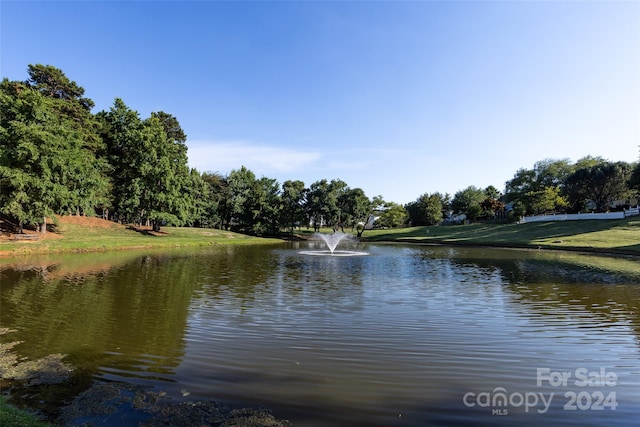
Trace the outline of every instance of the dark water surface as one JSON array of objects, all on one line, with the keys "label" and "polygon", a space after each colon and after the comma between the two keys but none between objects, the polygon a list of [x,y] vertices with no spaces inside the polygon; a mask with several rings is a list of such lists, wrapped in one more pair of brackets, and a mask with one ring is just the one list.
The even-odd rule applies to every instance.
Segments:
[{"label": "dark water surface", "polygon": [[391,245],[360,246],[369,255],[348,257],[307,256],[305,243],[276,246],[232,247],[192,251],[77,255],[61,257],[3,260],[0,266],[0,325],[17,331],[2,337],[3,341],[25,341],[14,349],[22,356],[36,358],[52,353],[69,354],[67,360],[95,379],[124,381],[163,390],[174,399],[212,399],[235,406],[269,406],[277,417],[291,420],[294,426],[329,426],[517,425],[636,426],[640,417],[640,262],[636,260],[533,251]]}]

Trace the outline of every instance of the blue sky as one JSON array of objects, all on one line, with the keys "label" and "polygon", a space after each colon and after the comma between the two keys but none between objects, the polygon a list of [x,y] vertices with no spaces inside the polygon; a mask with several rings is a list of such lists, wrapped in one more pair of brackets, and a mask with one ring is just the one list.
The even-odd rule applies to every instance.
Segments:
[{"label": "blue sky", "polygon": [[86,95],[97,103],[94,112],[110,108],[117,96],[146,119],[152,111],[165,111],[177,117],[188,136],[190,166],[226,174],[245,165],[260,177],[303,180],[307,186],[320,179],[343,179],[351,188],[361,187],[369,197],[381,194],[386,200],[406,204],[424,193],[454,193],[471,185],[503,187],[519,168],[532,168],[535,162],[547,158],[576,160],[589,154],[611,160],[638,161],[640,150],[640,1],[356,1],[222,2],[210,1],[0,2],[0,68],[2,77],[24,81],[28,64],[42,63],[56,66],[86,89]]}]

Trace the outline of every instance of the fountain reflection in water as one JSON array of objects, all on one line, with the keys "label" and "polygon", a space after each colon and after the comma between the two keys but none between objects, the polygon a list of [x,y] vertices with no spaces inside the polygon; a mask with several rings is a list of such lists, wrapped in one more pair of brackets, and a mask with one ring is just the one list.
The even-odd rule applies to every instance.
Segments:
[{"label": "fountain reflection in water", "polygon": [[314,239],[323,241],[328,249],[326,250],[302,251],[300,253],[308,255],[342,256],[353,256],[368,255],[367,252],[344,250],[336,250],[337,246],[344,240],[353,240],[352,236],[348,234],[340,232],[335,232],[331,234],[321,233],[314,233]]}]

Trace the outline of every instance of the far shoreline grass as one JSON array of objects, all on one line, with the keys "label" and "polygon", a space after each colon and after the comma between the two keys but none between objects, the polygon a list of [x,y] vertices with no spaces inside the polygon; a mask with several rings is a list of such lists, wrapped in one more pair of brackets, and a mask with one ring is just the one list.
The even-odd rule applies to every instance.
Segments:
[{"label": "far shoreline grass", "polygon": [[640,256],[640,217],[616,220],[595,220],[542,222],[522,224],[489,224],[481,223],[465,225],[425,226],[400,229],[366,230],[362,240],[366,242],[396,242],[422,244],[456,245],[554,250],[577,251],[613,255]]},{"label": "far shoreline grass", "polygon": [[[365,231],[361,240],[365,242],[387,242],[421,244],[456,245],[576,251],[611,255],[640,257],[640,216],[617,220],[592,220],[545,222],[521,224],[500,224],[480,223],[465,225],[442,225]],[[61,218],[55,233],[49,232],[47,237],[32,241],[15,241],[5,240],[0,243],[0,256],[5,257],[36,254],[101,252],[128,250],[141,250],[161,248],[185,248],[224,245],[267,244],[277,244],[292,236],[284,231],[279,238],[263,238],[217,229],[174,227],[164,227],[161,233],[155,233],[93,218],[93,226],[75,223],[68,218]],[[302,229],[294,232],[299,238],[309,238],[312,234],[311,230]],[[330,228],[321,232],[332,232]]]}]

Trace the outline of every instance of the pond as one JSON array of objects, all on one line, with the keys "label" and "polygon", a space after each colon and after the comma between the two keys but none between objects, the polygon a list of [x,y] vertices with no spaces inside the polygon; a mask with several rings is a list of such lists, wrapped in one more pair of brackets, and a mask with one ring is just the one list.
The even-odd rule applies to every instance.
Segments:
[{"label": "pond", "polygon": [[24,342],[13,349],[23,357],[34,358],[61,352],[84,375],[96,381],[122,381],[160,390],[175,400],[215,400],[231,406],[268,406],[277,418],[290,420],[294,426],[554,425],[599,426],[635,426],[640,416],[640,262],[634,260],[555,252],[436,246],[357,245],[356,249],[367,255],[343,257],[305,255],[311,243],[290,243],[273,246],[231,246],[205,249],[94,254],[2,260],[0,264],[0,325],[16,330],[1,339]]}]

